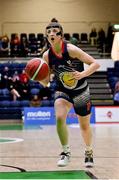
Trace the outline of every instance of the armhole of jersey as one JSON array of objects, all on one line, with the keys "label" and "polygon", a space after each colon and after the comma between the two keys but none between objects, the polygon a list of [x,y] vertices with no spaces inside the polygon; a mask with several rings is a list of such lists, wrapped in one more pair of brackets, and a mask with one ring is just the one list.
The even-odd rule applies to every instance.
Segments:
[{"label": "armhole of jersey", "polygon": [[64,41],[64,46],[63,44],[64,52],[62,53],[63,57],[67,57],[65,58],[70,59],[69,53],[67,47],[67,43],[68,42]]}]

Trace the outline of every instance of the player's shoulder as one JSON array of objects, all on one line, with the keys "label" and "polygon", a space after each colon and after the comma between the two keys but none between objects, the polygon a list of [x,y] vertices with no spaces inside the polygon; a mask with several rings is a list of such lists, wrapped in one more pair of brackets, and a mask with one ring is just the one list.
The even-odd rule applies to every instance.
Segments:
[{"label": "player's shoulder", "polygon": [[77,52],[81,52],[81,49],[75,45],[74,45],[70,43],[69,44],[68,42],[67,47],[68,52],[72,54],[73,52],[73,54]]},{"label": "player's shoulder", "polygon": [[71,44],[72,43],[67,43],[67,48],[68,50],[72,50],[81,49],[75,45]]}]

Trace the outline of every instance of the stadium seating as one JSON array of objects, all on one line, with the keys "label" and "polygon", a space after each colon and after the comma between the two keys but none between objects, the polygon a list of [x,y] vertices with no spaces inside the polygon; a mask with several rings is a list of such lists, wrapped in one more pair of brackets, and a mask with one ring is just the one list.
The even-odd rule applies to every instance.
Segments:
[{"label": "stadium seating", "polygon": [[[11,94],[7,88],[3,88],[5,89],[0,89],[0,119],[21,119],[22,115],[23,108],[25,107],[29,107],[30,105],[30,99],[28,100],[19,100],[13,101],[11,95]],[[12,62],[14,63],[8,62],[4,62],[6,63],[0,63],[0,72],[2,73],[4,67],[7,66],[8,66],[11,72],[11,76],[13,73],[13,72],[17,70],[20,74],[25,67],[26,66],[26,62]],[[29,84],[30,82],[29,88],[30,86],[30,91],[31,95],[33,95],[38,94],[41,88],[43,88],[43,87],[39,82],[31,81],[30,79]],[[41,106],[53,106],[54,102],[54,100],[44,100],[41,102]],[[51,88],[54,88],[54,84],[53,87]],[[54,97],[53,94],[52,97]]]},{"label": "stadium seating", "polygon": [[110,87],[109,83],[107,79],[107,73],[102,71],[103,72],[99,71],[101,72],[97,72],[90,76],[89,76],[87,80],[88,80],[88,82],[90,89],[91,97],[93,106],[94,105],[112,105],[114,104],[113,97],[113,93]]}]

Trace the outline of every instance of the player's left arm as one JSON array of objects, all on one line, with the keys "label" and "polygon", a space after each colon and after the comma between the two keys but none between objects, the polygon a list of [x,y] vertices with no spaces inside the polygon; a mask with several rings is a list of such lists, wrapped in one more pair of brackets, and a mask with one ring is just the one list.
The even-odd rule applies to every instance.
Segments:
[{"label": "player's left arm", "polygon": [[[44,80],[40,81],[40,85],[41,83],[45,88],[47,86],[50,80],[50,68],[49,70],[49,74],[48,75]],[[47,64],[49,64],[48,59],[48,51],[47,51],[45,52],[44,52],[43,56],[43,60],[46,61]]]},{"label": "player's left arm", "polygon": [[72,45],[73,44],[68,44],[68,50],[69,54],[72,58],[76,58],[83,62],[84,63],[88,65],[89,65],[88,68],[87,67],[84,71],[80,72],[77,71],[73,72],[74,77],[79,80],[80,79],[81,79],[90,75],[94,73],[100,66],[98,62],[91,56],[76,46]]}]

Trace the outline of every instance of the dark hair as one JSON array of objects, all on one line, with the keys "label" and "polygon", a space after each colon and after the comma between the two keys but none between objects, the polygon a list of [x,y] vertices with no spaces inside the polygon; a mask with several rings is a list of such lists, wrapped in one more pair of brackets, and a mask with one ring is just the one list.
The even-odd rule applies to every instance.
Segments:
[{"label": "dark hair", "polygon": [[61,32],[61,36],[63,36],[63,28],[62,27],[56,18],[52,18],[51,21],[46,28],[47,29],[49,29],[53,27],[55,28],[59,28]]},{"label": "dark hair", "polygon": [[51,21],[51,22],[55,22],[58,23],[58,20],[56,18],[52,18]]}]

